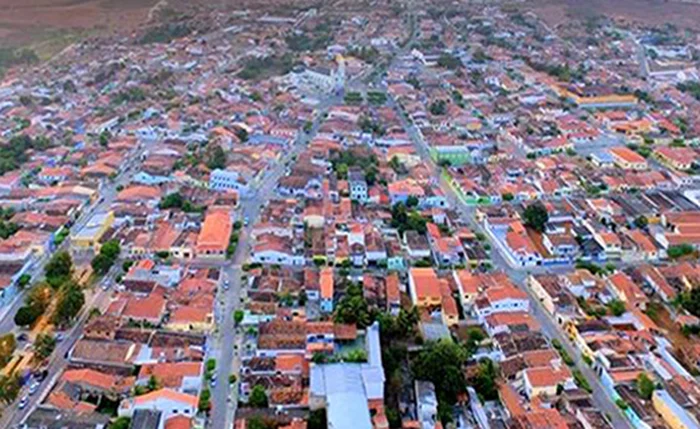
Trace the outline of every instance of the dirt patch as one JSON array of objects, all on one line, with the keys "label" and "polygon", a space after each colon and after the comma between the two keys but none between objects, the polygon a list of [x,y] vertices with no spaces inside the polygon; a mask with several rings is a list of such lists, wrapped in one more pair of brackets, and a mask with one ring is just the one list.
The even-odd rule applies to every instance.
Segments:
[{"label": "dirt patch", "polygon": [[148,15],[148,11],[158,0],[0,0],[0,34],[2,34],[0,45],[9,46],[24,45],[48,41],[58,33],[63,36],[68,32],[75,33],[98,30],[105,33],[128,32],[141,25]]},{"label": "dirt patch", "polygon": [[550,26],[562,25],[573,19],[583,19],[603,15],[611,18],[640,23],[647,25],[663,25],[671,22],[680,29],[689,28],[700,30],[700,4],[682,3],[678,1],[650,0],[588,0],[584,1],[578,0],[536,0],[527,4],[526,8],[531,8]]}]

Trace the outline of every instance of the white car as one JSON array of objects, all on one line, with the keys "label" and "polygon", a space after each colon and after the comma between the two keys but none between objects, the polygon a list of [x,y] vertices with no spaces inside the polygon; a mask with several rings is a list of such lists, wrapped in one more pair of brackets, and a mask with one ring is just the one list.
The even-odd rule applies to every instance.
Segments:
[{"label": "white car", "polygon": [[20,400],[19,405],[19,409],[24,409],[28,403],[28,398],[29,397],[25,396]]},{"label": "white car", "polygon": [[39,383],[37,382],[33,382],[29,389],[29,394],[30,396],[36,393],[39,387]]}]

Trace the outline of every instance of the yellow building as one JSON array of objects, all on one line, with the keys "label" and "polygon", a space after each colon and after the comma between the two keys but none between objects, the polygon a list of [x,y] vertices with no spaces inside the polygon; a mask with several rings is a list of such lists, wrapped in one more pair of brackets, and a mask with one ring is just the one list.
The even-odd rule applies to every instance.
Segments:
[{"label": "yellow building", "polygon": [[99,251],[99,241],[114,223],[114,213],[110,211],[105,213],[99,213],[92,216],[92,217],[85,226],[70,237],[70,241],[72,249],[80,251],[81,250],[90,250]]},{"label": "yellow building", "polygon": [[212,312],[206,309],[188,306],[184,306],[176,309],[171,313],[170,319],[167,325],[167,328],[174,331],[187,332],[191,332],[191,331],[204,333],[213,331],[214,327],[214,320]]},{"label": "yellow building", "polygon": [[652,397],[652,401],[654,408],[662,417],[667,425],[673,429],[699,429],[700,425],[687,411],[676,402],[666,390],[654,390]]}]

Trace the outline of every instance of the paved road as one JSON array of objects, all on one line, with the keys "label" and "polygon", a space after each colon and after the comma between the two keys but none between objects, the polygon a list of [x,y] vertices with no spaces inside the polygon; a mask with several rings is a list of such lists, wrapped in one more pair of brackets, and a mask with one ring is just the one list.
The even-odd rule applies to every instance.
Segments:
[{"label": "paved road", "polygon": [[217,383],[212,390],[212,410],[209,427],[217,429],[232,427],[238,399],[236,389],[228,383],[229,375],[234,373],[239,379],[240,357],[232,345],[241,343],[241,339],[234,324],[233,313],[240,307],[241,297],[245,295],[241,277],[243,273],[240,267],[248,258],[251,244],[249,239],[253,226],[267,202],[275,196],[277,183],[285,174],[288,162],[292,162],[307,145],[311,138],[316,134],[325,113],[329,107],[342,101],[339,97],[329,97],[321,102],[317,108],[317,114],[310,132],[300,135],[288,152],[263,175],[260,181],[255,187],[255,194],[241,200],[240,219],[249,219],[249,225],[242,228],[239,234],[239,244],[232,258],[222,269],[221,282],[229,281],[230,287],[228,291],[221,287],[217,303],[216,313],[218,318],[215,345],[211,355],[217,359],[216,376]]},{"label": "paved road", "polygon": [[[8,405],[0,420],[0,428],[10,427],[23,420],[29,415],[29,411],[33,409],[48,392],[54,380],[66,365],[65,354],[73,345],[81,334],[84,323],[91,308],[103,305],[109,294],[96,287],[92,292],[87,290],[86,303],[83,314],[70,330],[63,341],[57,345],[56,349],[49,361],[48,376],[41,384],[37,393],[29,398],[29,402],[23,410],[19,410],[16,403]],[[72,231],[76,231],[83,227],[95,213],[107,210],[111,206],[117,194],[117,187],[129,183],[138,170],[138,163],[143,152],[149,147],[145,144],[135,149],[134,153],[128,156],[129,160],[121,174],[112,182],[105,184],[100,191],[101,198],[91,205],[85,208],[72,227]],[[14,317],[18,309],[23,305],[26,294],[30,288],[28,287],[19,294],[2,315],[0,322],[0,333],[16,332],[19,328],[14,324]],[[51,253],[46,255],[37,261],[31,271],[32,283],[41,279],[44,274],[44,268],[50,259],[51,254],[64,250],[69,250],[69,240],[67,239]],[[116,268],[108,274],[113,278],[116,274]],[[18,400],[25,394],[27,387],[25,387],[19,396]]]},{"label": "paved road", "polygon": [[[527,292],[530,299],[531,311],[541,325],[543,333],[550,339],[556,338],[576,361],[577,366],[588,380],[593,389],[592,398],[593,402],[599,409],[610,417],[615,428],[631,428],[630,424],[621,412],[619,408],[605,392],[598,378],[587,364],[583,361],[581,356],[553,319],[546,311],[540,302],[526,286],[526,278],[529,273],[561,273],[572,270],[570,266],[556,267],[534,267],[526,269],[511,266],[495,244],[491,242],[492,252],[492,261],[497,268],[504,271],[514,283]],[[418,131],[401,112],[390,97],[390,104],[397,110],[403,126],[412,140],[419,155],[428,164],[436,178],[441,177],[441,169],[430,157],[428,146]],[[459,212],[463,220],[471,227],[473,231],[485,233],[481,225],[475,221],[474,212],[474,206],[464,204],[447,184],[440,180],[440,184],[451,205]]]}]

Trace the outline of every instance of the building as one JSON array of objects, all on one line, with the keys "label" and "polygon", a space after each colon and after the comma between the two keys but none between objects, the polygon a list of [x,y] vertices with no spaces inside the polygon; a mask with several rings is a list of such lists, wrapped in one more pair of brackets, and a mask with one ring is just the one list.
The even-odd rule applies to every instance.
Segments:
[{"label": "building", "polygon": [[655,409],[662,417],[666,424],[667,424],[673,429],[700,429],[700,425],[698,423],[685,409],[680,406],[666,390],[656,389],[652,395],[652,403]]},{"label": "building", "polygon": [[226,254],[233,228],[231,213],[228,207],[213,207],[208,210],[199,234],[197,238],[196,251],[198,257],[205,258],[224,259]]},{"label": "building", "polygon": [[171,417],[182,415],[188,417],[194,417],[197,411],[198,401],[197,396],[181,393],[171,389],[164,388],[149,393],[122,401],[118,410],[119,417],[127,417],[131,418],[137,410],[153,410],[162,412],[162,421],[168,420]]},{"label": "building", "polygon": [[350,190],[350,195],[351,199],[356,201],[365,202],[368,198],[368,185],[365,179],[364,172],[359,169],[353,169],[348,172],[348,182]]},{"label": "building", "polygon": [[209,182],[209,188],[218,191],[228,191],[235,190],[242,196],[249,194],[249,186],[247,182],[238,171],[226,169],[215,169],[210,173]]},{"label": "building", "polygon": [[321,311],[329,314],[333,312],[334,304],[334,288],[333,269],[329,267],[325,267],[321,270],[320,277],[320,293],[321,297],[320,306]]},{"label": "building", "polygon": [[646,159],[641,155],[626,147],[615,147],[609,150],[609,151],[613,158],[616,165],[620,168],[627,170],[644,170],[648,169],[648,165]]},{"label": "building", "polygon": [[385,377],[382,364],[378,321],[367,328],[365,347],[368,358],[366,363],[348,363],[312,364],[310,372],[309,399],[309,408],[313,410],[325,408],[329,428],[340,429],[373,429],[371,414],[383,410]]},{"label": "building", "polygon": [[83,251],[92,250],[98,253],[100,240],[107,231],[114,223],[114,213],[110,211],[110,212],[94,214],[83,228],[82,228],[70,237],[71,248],[75,251]]},{"label": "building", "polygon": [[413,304],[418,307],[440,307],[442,300],[442,296],[440,286],[440,281],[437,274],[433,268],[412,268],[409,272],[409,290]]}]

